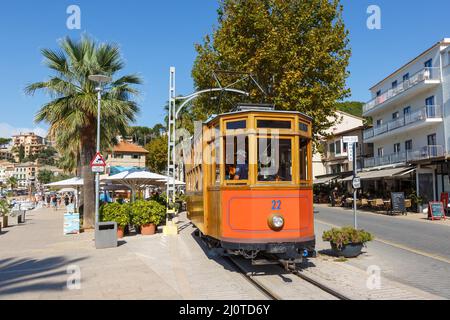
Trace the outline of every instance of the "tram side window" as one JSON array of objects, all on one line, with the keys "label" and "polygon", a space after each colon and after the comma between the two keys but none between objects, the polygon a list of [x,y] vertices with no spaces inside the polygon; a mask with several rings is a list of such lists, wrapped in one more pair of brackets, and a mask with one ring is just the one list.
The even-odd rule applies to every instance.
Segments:
[{"label": "tram side window", "polygon": [[288,181],[292,181],[292,139],[264,138],[258,138],[258,181],[274,181],[279,182]]},{"label": "tram side window", "polygon": [[300,180],[305,181],[305,180],[309,180],[308,167],[309,167],[308,160],[308,150],[309,140],[301,137],[300,142]]},{"label": "tram side window", "polygon": [[225,139],[225,180],[231,181],[236,180],[248,180],[249,162],[249,152],[248,137],[240,135],[236,136],[227,136]]}]

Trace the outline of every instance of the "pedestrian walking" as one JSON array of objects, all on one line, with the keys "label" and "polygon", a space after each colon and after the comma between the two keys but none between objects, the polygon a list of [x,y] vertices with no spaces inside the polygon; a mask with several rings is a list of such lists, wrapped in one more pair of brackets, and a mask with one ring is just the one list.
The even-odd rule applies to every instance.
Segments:
[{"label": "pedestrian walking", "polygon": [[338,188],[336,188],[338,187],[334,188],[331,194],[331,206],[334,207],[335,207],[336,203],[336,199],[338,198]]},{"label": "pedestrian walking", "polygon": [[53,195],[51,199],[52,206],[55,211],[57,210],[57,199],[56,195]]}]

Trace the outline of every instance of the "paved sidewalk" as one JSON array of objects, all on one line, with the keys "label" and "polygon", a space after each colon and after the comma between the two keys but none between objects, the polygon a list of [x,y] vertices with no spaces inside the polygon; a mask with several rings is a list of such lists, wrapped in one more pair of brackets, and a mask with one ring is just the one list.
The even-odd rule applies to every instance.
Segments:
[{"label": "paved sidewalk", "polygon": [[[27,213],[27,223],[6,228],[0,238],[0,299],[200,299],[245,300],[265,299],[266,297],[223,259],[215,255],[193,236],[194,229],[187,220],[181,218],[179,223],[180,235],[176,237],[163,235],[126,237],[118,248],[99,250],[94,249],[93,232],[74,236],[63,236],[63,210],[55,212],[47,208]],[[337,262],[332,258],[320,257],[311,260],[312,265],[305,272],[350,297],[360,299],[437,299],[438,297],[410,287],[382,278],[381,290],[369,290],[365,284],[369,275],[347,263]],[[280,267],[280,276],[273,272],[266,277],[276,292],[280,292],[291,299],[318,299],[326,297],[315,293],[311,288],[301,288],[287,287],[289,275],[284,275]],[[67,270],[79,270],[81,274],[81,289],[71,291],[66,284],[70,276]],[[320,239],[318,233],[318,242],[319,250],[328,247]],[[262,268],[258,277],[264,277]]]},{"label": "paved sidewalk", "polygon": [[[161,235],[146,237],[139,236],[126,238],[119,247],[113,249],[95,250],[92,232],[74,236],[63,236],[63,211],[54,212],[48,209],[42,209],[27,213],[26,224],[6,228],[0,238],[0,299],[239,299],[264,299],[264,295],[238,274],[225,269],[222,265],[207,257],[191,236],[191,241],[183,241],[190,238],[187,232],[183,232],[182,237],[166,239]],[[69,290],[67,286],[69,266],[74,266],[81,271],[81,290]]]}]

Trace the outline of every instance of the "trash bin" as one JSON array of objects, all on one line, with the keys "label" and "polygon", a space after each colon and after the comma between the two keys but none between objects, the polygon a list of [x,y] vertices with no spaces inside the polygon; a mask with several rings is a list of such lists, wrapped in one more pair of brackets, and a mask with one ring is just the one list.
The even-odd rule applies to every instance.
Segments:
[{"label": "trash bin", "polygon": [[117,236],[117,222],[101,222],[96,224],[95,235],[95,239],[96,249],[101,249],[118,247],[117,246],[118,241]]}]

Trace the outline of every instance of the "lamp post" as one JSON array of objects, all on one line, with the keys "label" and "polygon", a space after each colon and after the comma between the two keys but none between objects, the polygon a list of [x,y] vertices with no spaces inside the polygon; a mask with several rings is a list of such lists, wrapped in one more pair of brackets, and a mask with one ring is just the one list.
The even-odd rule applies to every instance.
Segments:
[{"label": "lamp post", "polygon": [[[87,78],[91,81],[94,82],[98,85],[96,89],[97,93],[98,106],[97,111],[97,145],[96,150],[98,154],[100,151],[100,125],[101,103],[101,95],[104,89],[104,84],[111,82],[112,78],[108,76],[104,75],[91,75]],[[99,185],[100,183],[100,173],[96,171],[95,188],[95,224],[99,223],[99,203],[100,193],[99,195],[100,189]]]}]

